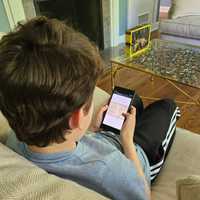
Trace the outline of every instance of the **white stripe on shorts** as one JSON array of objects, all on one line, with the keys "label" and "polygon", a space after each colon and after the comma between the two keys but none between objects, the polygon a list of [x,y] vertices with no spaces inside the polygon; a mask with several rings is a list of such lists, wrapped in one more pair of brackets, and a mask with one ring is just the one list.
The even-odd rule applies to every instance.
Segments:
[{"label": "white stripe on shorts", "polygon": [[163,158],[160,162],[156,164],[151,166],[150,169],[152,176],[154,173],[158,174],[164,161],[166,150],[173,135],[176,127],[175,125],[176,123],[176,118],[179,114],[180,116],[180,111],[178,107],[177,107],[174,112],[171,119],[170,125],[167,132],[166,136],[163,142],[162,143],[163,148],[164,150],[164,154]]}]

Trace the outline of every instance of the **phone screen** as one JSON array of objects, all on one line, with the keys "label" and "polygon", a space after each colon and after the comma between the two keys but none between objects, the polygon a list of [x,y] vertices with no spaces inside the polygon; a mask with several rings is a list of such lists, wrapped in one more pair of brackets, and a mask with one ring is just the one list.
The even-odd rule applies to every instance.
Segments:
[{"label": "phone screen", "polygon": [[125,119],[122,113],[126,113],[128,111],[130,104],[132,100],[132,98],[125,96],[119,93],[114,93],[111,98],[109,106],[104,118],[103,123],[105,125],[112,127],[116,129],[121,130],[124,120]]}]

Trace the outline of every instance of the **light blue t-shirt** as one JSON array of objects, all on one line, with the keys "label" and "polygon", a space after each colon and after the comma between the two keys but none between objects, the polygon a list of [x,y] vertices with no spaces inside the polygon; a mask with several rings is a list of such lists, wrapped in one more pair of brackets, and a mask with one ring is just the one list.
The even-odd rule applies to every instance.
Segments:
[{"label": "light blue t-shirt", "polygon": [[[99,133],[86,135],[79,141],[75,150],[71,152],[65,151],[57,153],[36,153],[31,151],[25,143],[18,141],[14,133],[8,138],[7,145],[17,152],[48,172],[65,179],[69,179],[96,191],[115,200],[144,200],[148,199],[145,192],[145,187],[143,179],[136,173],[134,162],[126,158],[124,154],[119,151],[117,147],[110,142]],[[150,183],[149,163],[143,150],[137,145],[136,145],[138,156],[141,162],[148,182]]]}]

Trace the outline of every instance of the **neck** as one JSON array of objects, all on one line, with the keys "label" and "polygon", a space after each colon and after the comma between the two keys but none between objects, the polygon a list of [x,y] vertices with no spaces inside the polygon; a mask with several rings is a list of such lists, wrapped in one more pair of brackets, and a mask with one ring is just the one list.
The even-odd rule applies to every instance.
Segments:
[{"label": "neck", "polygon": [[38,153],[56,153],[64,151],[69,151],[69,152],[74,150],[76,147],[76,142],[74,141],[70,141],[66,140],[65,142],[58,144],[60,143],[53,143],[46,147],[39,147],[34,145],[30,145],[28,146],[31,151]]},{"label": "neck", "polygon": [[78,129],[74,129],[73,131],[67,132],[66,131],[65,138],[66,140],[62,143],[51,143],[49,146],[45,147],[39,147],[34,145],[30,145],[28,146],[31,151],[38,153],[56,153],[64,151],[68,151],[69,152],[75,150],[76,146],[76,141],[79,141],[83,134],[81,133],[83,132]]}]

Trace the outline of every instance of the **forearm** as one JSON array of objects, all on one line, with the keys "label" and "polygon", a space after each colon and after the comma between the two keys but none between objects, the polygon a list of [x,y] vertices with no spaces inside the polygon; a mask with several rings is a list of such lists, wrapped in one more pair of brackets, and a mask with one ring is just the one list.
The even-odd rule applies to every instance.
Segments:
[{"label": "forearm", "polygon": [[142,177],[145,183],[145,187],[147,195],[148,195],[149,199],[151,199],[150,190],[150,189],[145,177],[141,164],[137,154],[136,149],[134,144],[128,144],[130,145],[126,145],[126,147],[124,149],[124,153],[126,157],[134,162],[138,175]]},{"label": "forearm", "polygon": [[125,121],[121,130],[120,134],[120,138],[124,151],[125,156],[135,164],[136,171],[140,177],[144,180],[145,187],[145,191],[148,198],[149,199],[151,199],[150,191],[149,186],[146,180],[141,164],[137,154],[135,146],[133,142],[135,128],[136,122],[136,108],[132,106],[131,105],[131,109],[129,113],[123,113],[124,118],[125,116]]},{"label": "forearm", "polygon": [[143,170],[137,155],[136,149],[134,144],[130,144],[132,145],[126,145],[126,147],[124,147],[124,153],[127,158],[133,161],[136,167],[136,169],[139,175],[143,177],[145,177],[144,174]]}]

